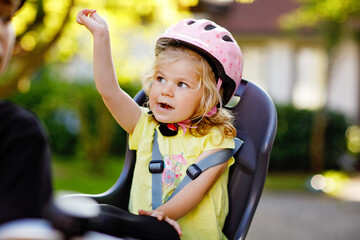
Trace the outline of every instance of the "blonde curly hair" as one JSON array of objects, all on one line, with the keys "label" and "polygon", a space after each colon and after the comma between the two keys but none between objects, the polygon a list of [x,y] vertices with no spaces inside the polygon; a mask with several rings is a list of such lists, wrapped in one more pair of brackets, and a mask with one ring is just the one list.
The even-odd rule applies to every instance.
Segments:
[{"label": "blonde curly hair", "polygon": [[[236,137],[236,130],[232,124],[234,118],[231,112],[222,106],[222,91],[217,89],[215,75],[210,65],[204,58],[194,51],[179,44],[176,40],[163,38],[157,41],[155,52],[156,57],[153,68],[149,72],[143,82],[143,88],[147,95],[149,95],[156,70],[158,66],[164,63],[171,63],[181,59],[186,59],[192,62],[199,79],[199,87],[202,88],[203,92],[202,98],[199,106],[190,119],[191,121],[190,126],[196,126],[196,128],[189,128],[191,134],[195,136],[207,135],[213,127],[219,128],[223,134],[223,137]],[[211,116],[206,116],[214,106],[217,106],[217,113]]]}]

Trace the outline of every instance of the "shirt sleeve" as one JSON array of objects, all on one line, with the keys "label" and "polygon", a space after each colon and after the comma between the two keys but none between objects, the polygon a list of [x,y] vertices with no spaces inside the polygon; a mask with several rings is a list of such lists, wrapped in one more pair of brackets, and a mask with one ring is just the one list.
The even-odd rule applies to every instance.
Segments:
[{"label": "shirt sleeve", "polygon": [[139,120],[132,134],[130,134],[129,139],[129,149],[132,150],[137,150],[140,138],[142,135],[144,131],[145,126],[148,119],[148,113],[147,115],[148,109],[146,108],[141,108],[142,112]]},{"label": "shirt sleeve", "polygon": [[220,129],[215,127],[210,131],[210,132],[206,140],[205,139],[205,144],[204,151],[206,151],[214,149],[220,149],[227,148],[234,149],[235,147],[235,145],[234,138],[228,137],[223,136]]},{"label": "shirt sleeve", "polygon": [[[206,140],[205,144],[204,151],[207,151],[215,149],[234,149],[235,147],[235,143],[234,138],[230,137],[227,137],[223,136],[221,130],[218,128],[214,127],[209,134],[209,136]],[[229,162],[227,166],[231,166],[235,161],[233,157],[231,157]]]}]

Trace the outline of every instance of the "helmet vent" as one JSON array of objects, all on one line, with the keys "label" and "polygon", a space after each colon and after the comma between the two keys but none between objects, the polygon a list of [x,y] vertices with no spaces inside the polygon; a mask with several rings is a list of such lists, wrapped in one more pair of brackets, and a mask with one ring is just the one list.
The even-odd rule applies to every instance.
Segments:
[{"label": "helmet vent", "polygon": [[205,30],[207,30],[208,31],[213,29],[217,27],[211,24],[209,24],[205,26],[204,29]]},{"label": "helmet vent", "polygon": [[233,42],[233,41],[228,35],[224,35],[222,38],[223,40],[229,42]]},{"label": "helmet vent", "polygon": [[192,20],[188,22],[187,25],[191,25],[195,23],[195,22],[196,21]]}]

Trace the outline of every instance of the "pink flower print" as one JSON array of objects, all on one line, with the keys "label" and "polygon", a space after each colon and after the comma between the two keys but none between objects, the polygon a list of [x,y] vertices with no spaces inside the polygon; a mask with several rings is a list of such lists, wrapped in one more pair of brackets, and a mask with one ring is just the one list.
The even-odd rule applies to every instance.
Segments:
[{"label": "pink flower print", "polygon": [[174,184],[175,180],[175,174],[176,176],[175,172],[174,172],[170,170],[166,170],[165,175],[165,181],[164,181],[168,186],[172,186]]},{"label": "pink flower print", "polygon": [[170,166],[171,164],[171,160],[169,156],[166,156],[164,159],[165,162],[165,166]]},{"label": "pink flower print", "polygon": [[174,162],[172,160],[169,156],[167,156],[164,158],[165,168],[166,169],[173,169],[174,167]]},{"label": "pink flower print", "polygon": [[165,178],[166,172],[168,170],[164,170],[162,174],[162,182],[164,183],[165,182]]},{"label": "pink flower print", "polygon": [[184,165],[187,165],[188,163],[182,154],[178,154],[180,155],[172,155],[172,159],[178,163],[180,163]]},{"label": "pink flower print", "polygon": [[162,182],[165,182],[166,175],[166,171],[169,169],[172,169],[174,164],[173,163],[171,160],[172,159],[168,156],[165,156],[164,159],[165,166],[165,170],[162,175]]}]

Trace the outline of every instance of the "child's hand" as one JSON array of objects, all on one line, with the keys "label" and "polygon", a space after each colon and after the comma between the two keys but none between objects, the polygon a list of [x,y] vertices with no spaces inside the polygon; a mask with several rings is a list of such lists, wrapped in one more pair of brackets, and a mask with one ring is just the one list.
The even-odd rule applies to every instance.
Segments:
[{"label": "child's hand", "polygon": [[95,36],[103,36],[104,34],[108,33],[108,26],[105,20],[94,10],[86,9],[82,9],[77,15],[77,16],[76,20],[78,24],[83,25]]},{"label": "child's hand", "polygon": [[172,219],[167,216],[166,215],[164,211],[156,210],[146,211],[144,210],[140,210],[138,211],[139,215],[145,215],[155,217],[158,219],[156,220],[163,221],[163,220],[165,221],[175,228],[175,229],[181,238],[182,234],[181,228],[177,221],[176,221]]}]

